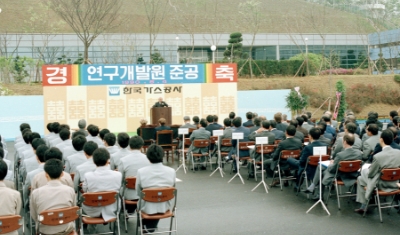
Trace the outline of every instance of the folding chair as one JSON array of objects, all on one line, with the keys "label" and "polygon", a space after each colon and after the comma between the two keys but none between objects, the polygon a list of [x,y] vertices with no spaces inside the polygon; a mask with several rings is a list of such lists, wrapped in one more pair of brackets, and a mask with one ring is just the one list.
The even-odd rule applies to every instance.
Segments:
[{"label": "folding chair", "polygon": [[174,162],[174,156],[175,148],[176,144],[173,143],[173,131],[171,130],[162,130],[156,132],[156,139],[155,143],[163,148],[164,151],[167,152],[166,157],[167,162],[168,162],[169,154],[171,151],[172,158],[172,162]]},{"label": "folding chair", "polygon": [[125,199],[125,190],[128,189],[135,189],[136,185],[136,177],[129,177],[125,178],[125,184],[123,187],[122,200],[123,204],[125,227],[125,231],[127,234],[127,218],[135,218],[135,216],[129,216],[126,209],[126,205],[136,205],[137,207],[138,201],[139,200],[129,200]]},{"label": "folding chair", "polygon": [[20,215],[12,215],[10,216],[0,216],[0,234],[5,234],[13,232],[17,230],[22,226],[23,230],[23,234],[24,234],[24,230],[23,219]]},{"label": "folding chair", "polygon": [[[314,156],[309,156],[307,160],[306,166],[301,174],[299,184],[300,184],[297,191],[296,196],[297,196],[300,191],[301,185],[304,179],[306,183],[306,188],[308,188],[308,182],[307,169],[311,167],[317,167],[319,163],[320,156],[312,155]],[[321,161],[325,161],[330,159],[330,156],[328,155],[322,155],[321,157]],[[307,196],[308,197],[309,197],[308,193]],[[316,173],[318,173],[317,171]]]},{"label": "folding chair", "polygon": [[[357,173],[361,166],[362,161],[360,160],[356,160],[352,161],[340,161],[334,177],[334,182],[337,198],[338,204],[338,208],[340,211],[340,198],[347,197],[356,196],[356,194],[351,194],[354,188],[354,185],[356,185],[357,181],[356,182],[357,177],[355,177],[355,182],[351,187],[347,193],[343,194],[342,194],[340,185],[341,186],[345,186],[344,182],[342,180],[338,179],[338,173],[346,173],[350,174],[353,173]],[[327,205],[330,196],[331,188],[330,186],[326,202]]]},{"label": "folding chair", "polygon": [[[246,142],[238,142],[238,147],[239,151],[247,150],[248,151],[248,155],[246,156],[241,157],[237,157],[238,159],[236,160],[249,161],[251,160],[249,149],[248,146],[255,145],[255,141],[248,141]],[[232,163],[231,172],[233,171],[233,165]],[[237,170],[239,173],[239,168]]]},{"label": "folding chair", "polygon": [[[262,161],[260,160],[256,161],[255,159],[250,159],[249,162],[252,163],[253,163],[254,171],[255,181],[257,181],[257,174],[261,174],[261,171],[257,171],[256,165],[257,166],[262,164]],[[264,156],[270,154],[274,152],[276,146],[274,145],[263,145],[263,152]],[[261,155],[261,145],[257,145],[255,151],[256,153]]]},{"label": "folding chair", "polygon": [[[81,210],[80,222],[81,226],[79,227],[83,228],[83,224],[91,224],[93,225],[110,223],[114,222],[114,227],[113,232],[103,233],[101,234],[107,234],[111,233],[115,234],[115,227],[117,226],[118,231],[118,235],[120,235],[119,214],[119,203],[117,203],[119,197],[117,192],[112,191],[108,192],[97,192],[85,193],[82,195],[83,201],[82,203],[87,206],[96,207],[102,207],[114,204],[115,202],[117,206],[115,213],[116,217],[106,221],[101,217],[90,217],[86,215],[82,214],[82,207]],[[81,235],[83,235],[83,229],[81,229]],[[99,232],[95,234],[100,234]],[[111,230],[111,223],[110,228]]]},{"label": "folding chair", "polygon": [[[36,234],[41,234],[40,231],[40,225],[55,226],[63,225],[77,220],[79,218],[80,214],[80,209],[77,205],[73,207],[69,207],[65,208],[55,209],[43,211],[38,215],[38,225],[36,230]],[[68,234],[70,235],[77,235],[77,233],[74,228],[74,230],[73,231]]]},{"label": "folding chair", "polygon": [[75,173],[70,173],[70,174],[72,181],[73,183],[74,181]]},{"label": "folding chair", "polygon": [[[220,146],[222,150],[222,147],[232,147],[231,139],[222,139],[221,142]],[[228,156],[229,155],[229,151],[220,151],[221,153],[221,160]],[[224,168],[224,167],[225,166],[221,167]]]},{"label": "folding chair", "polygon": [[[204,148],[209,146],[210,142],[210,140],[206,139],[196,139],[198,140],[194,140],[192,144],[193,144],[194,147],[199,148]],[[207,150],[207,152],[203,154],[204,153],[193,153],[193,150],[191,153],[191,158],[192,162],[193,172],[195,172],[194,170],[195,164],[203,164],[201,163],[196,163],[194,162],[194,158],[199,158],[203,156],[207,157],[209,156],[209,152]],[[207,163],[207,159],[205,162]]]},{"label": "folding chair", "polygon": [[275,147],[276,145],[277,147],[282,140],[275,140],[274,143]]},{"label": "folding chair", "polygon": [[280,164],[279,166],[281,159],[286,160],[289,158],[293,158],[297,159],[300,157],[301,151],[302,150],[282,150],[280,153],[279,159],[278,160],[277,165],[274,170],[273,178],[272,179],[272,184],[274,181],[276,173],[275,173],[277,170],[278,174],[280,183],[281,191],[283,190],[282,185],[282,181],[296,180],[295,179],[297,178],[293,177],[290,177],[282,178],[281,173]]},{"label": "folding chair", "polygon": [[[143,234],[142,225],[142,219],[151,220],[157,220],[170,218],[170,227],[168,231],[157,232],[149,233],[147,234],[164,233],[170,232],[170,234],[174,231],[177,235],[177,220],[175,217],[176,213],[177,189],[173,187],[166,188],[150,188],[144,189],[140,192],[139,196],[138,215],[137,220],[138,218],[137,224],[139,224],[141,229],[141,234]],[[171,200],[173,200],[172,210],[168,210],[164,213],[150,214],[145,213],[142,209],[142,203],[144,202],[159,203],[163,203]],[[173,219],[175,218],[175,230],[172,229],[173,225]],[[135,233],[138,234],[138,225]],[[152,229],[151,227],[147,229]]]},{"label": "folding chair", "polygon": [[145,153],[147,149],[151,144],[151,139],[155,138],[154,137],[155,130],[155,126],[151,125],[148,125],[144,127],[141,127],[140,135],[144,141],[144,144],[142,148]]},{"label": "folding chair", "polygon": [[[397,206],[393,204],[396,195],[400,195],[400,189],[397,189],[393,191],[389,192],[383,191],[384,190],[379,190],[377,186],[375,186],[375,193],[374,191],[375,202],[377,202],[377,204],[373,205],[369,205],[370,198],[367,202],[366,208],[363,216],[365,217],[366,212],[368,208],[368,206],[377,206],[379,211],[380,219],[381,224],[383,222],[381,209],[384,208],[393,208]],[[387,183],[392,182],[396,182],[398,183],[400,179],[400,168],[393,168],[391,169],[382,169],[380,179],[382,181],[386,181]],[[381,203],[379,197],[389,197],[390,195],[393,199],[389,202]],[[390,210],[389,209],[388,214],[390,214]]]}]

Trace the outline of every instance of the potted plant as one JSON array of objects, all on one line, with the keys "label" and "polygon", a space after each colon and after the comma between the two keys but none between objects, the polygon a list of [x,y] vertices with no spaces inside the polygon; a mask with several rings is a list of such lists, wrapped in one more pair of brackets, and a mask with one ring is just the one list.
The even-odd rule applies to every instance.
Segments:
[{"label": "potted plant", "polygon": [[292,89],[288,96],[286,96],[286,104],[287,102],[286,108],[288,108],[291,110],[292,114],[292,118],[293,118],[300,113],[308,106],[309,96],[302,94],[301,95],[299,91],[300,89],[301,88],[297,87],[293,90]]}]

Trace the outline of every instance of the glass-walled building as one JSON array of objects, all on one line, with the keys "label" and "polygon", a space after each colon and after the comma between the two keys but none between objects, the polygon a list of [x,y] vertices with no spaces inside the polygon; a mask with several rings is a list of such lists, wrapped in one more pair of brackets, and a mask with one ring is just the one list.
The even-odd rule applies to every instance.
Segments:
[{"label": "glass-walled building", "polygon": [[[395,73],[400,74],[400,28],[395,30],[391,30],[372,34],[368,35],[369,45],[369,51],[370,59],[376,64],[379,59],[384,60],[385,65],[386,69],[385,73]],[[375,74],[377,67],[374,66]]]}]

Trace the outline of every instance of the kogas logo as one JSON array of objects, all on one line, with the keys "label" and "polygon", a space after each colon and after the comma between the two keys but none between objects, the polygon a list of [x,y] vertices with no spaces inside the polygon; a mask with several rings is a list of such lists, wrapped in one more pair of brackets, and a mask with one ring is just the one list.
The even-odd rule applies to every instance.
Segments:
[{"label": "kogas logo", "polygon": [[120,96],[120,87],[109,87],[109,96]]}]

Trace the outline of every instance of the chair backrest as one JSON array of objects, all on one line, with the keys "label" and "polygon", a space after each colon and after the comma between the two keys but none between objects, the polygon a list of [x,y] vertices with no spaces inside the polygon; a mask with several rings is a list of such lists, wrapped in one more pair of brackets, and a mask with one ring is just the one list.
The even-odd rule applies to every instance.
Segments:
[{"label": "chair backrest", "polygon": [[211,144],[215,144],[218,140],[218,136],[211,136],[210,138]]},{"label": "chair backrest", "polygon": [[87,206],[97,207],[101,207],[105,206],[110,205],[116,202],[118,195],[118,193],[116,192],[111,191],[109,192],[98,192],[84,193],[82,196],[84,200],[83,203],[84,204]]},{"label": "chair backrest", "polygon": [[173,125],[170,126],[173,131],[173,137],[175,140],[178,136],[178,130],[180,127],[180,125],[175,125],[177,124]]},{"label": "chair backrest", "polygon": [[10,216],[0,216],[0,234],[4,234],[12,232],[18,230],[22,225],[23,227],[22,217],[19,215],[14,215]]},{"label": "chair backrest", "polygon": [[191,141],[190,138],[185,138],[184,142],[185,146],[189,147],[191,145]]},{"label": "chair backrest", "polygon": [[129,189],[135,189],[136,185],[136,177],[128,177],[126,178],[125,179],[125,187]]},{"label": "chair backrest", "polygon": [[328,147],[327,150],[327,155],[331,155],[332,147]]},{"label": "chair backrest", "polygon": [[177,195],[177,189],[173,187],[168,187],[164,188],[151,188],[143,189],[141,193],[140,194],[140,198],[145,201],[150,202],[155,202],[153,203],[161,202],[165,202],[175,198]]},{"label": "chair backrest", "polygon": [[249,150],[248,146],[253,145],[255,145],[255,142],[253,141],[248,141],[246,142],[239,142],[239,150]]},{"label": "chair backrest", "polygon": [[198,148],[202,148],[207,147],[209,146],[211,141],[208,139],[198,139],[193,141],[193,146]]},{"label": "chair backrest", "polygon": [[149,141],[149,140],[154,138],[155,127],[151,126],[144,126],[146,127],[141,127],[141,130],[140,135],[144,141]]},{"label": "chair backrest", "polygon": [[[275,148],[275,145],[263,145],[263,154],[269,154],[273,152],[274,152]],[[261,145],[257,145],[256,148],[256,152],[261,154]]]},{"label": "chair backrest", "polygon": [[39,215],[38,222],[39,220],[40,224],[51,226],[56,226],[69,223],[74,221],[78,219],[79,218],[80,208],[77,206],[73,206],[75,207],[70,207],[57,209],[49,210],[42,211]]},{"label": "chair backrest", "polygon": [[357,172],[361,167],[362,160],[354,160],[352,161],[340,161],[339,164],[338,171],[348,173],[353,172]]},{"label": "chair backrest", "polygon": [[309,137],[305,137],[304,140],[304,142],[309,142]]},{"label": "chair backrest", "polygon": [[298,159],[300,157],[301,151],[302,150],[282,150],[280,153],[280,158],[283,159],[293,158]]},{"label": "chair backrest", "polygon": [[[308,165],[313,166],[317,166],[319,162],[320,156],[312,155],[314,156],[309,156],[308,159]],[[330,156],[328,155],[322,155],[321,157],[321,161],[325,161],[330,159]]]},{"label": "chair backrest", "polygon": [[222,139],[221,142],[221,146],[227,147],[231,147],[232,145],[231,139]]},{"label": "chair backrest", "polygon": [[380,179],[384,181],[399,181],[400,179],[400,168],[392,168],[390,169],[382,169],[381,174],[381,175]]},{"label": "chair backrest", "polygon": [[274,143],[274,145],[278,145],[281,141],[282,140],[275,140]]},{"label": "chair backrest", "polygon": [[75,173],[70,173],[70,174],[72,181],[74,181]]},{"label": "chair backrest", "polygon": [[173,131],[171,130],[160,130],[162,131],[157,131],[157,135],[156,140],[157,140],[157,144],[161,146],[164,145],[168,145],[172,144],[173,138]]}]

